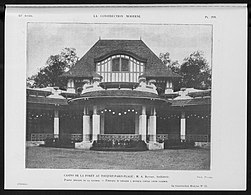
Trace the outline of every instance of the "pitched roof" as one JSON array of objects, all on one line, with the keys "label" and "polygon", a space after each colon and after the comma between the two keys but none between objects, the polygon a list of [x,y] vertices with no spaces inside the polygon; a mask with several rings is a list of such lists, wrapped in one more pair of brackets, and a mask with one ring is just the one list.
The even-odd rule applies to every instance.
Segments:
[{"label": "pitched roof", "polygon": [[174,73],[164,65],[160,59],[154,54],[142,40],[98,40],[82,58],[67,72],[61,76],[74,77],[88,77],[88,78],[92,77],[96,74],[95,67],[95,61],[99,60],[110,55],[117,54],[126,54],[130,55],[135,58],[141,60],[146,61],[145,71],[144,75],[148,77],[180,77],[180,75]]},{"label": "pitched roof", "polygon": [[49,98],[43,97],[38,97],[28,96],[27,99],[27,103],[43,104],[48,104],[53,105],[57,104],[62,105],[66,105],[68,104],[66,99]]},{"label": "pitched roof", "polygon": [[171,100],[169,101],[173,103],[172,104],[171,106],[178,107],[188,106],[203,105],[210,105],[211,103],[211,97],[206,97],[204,98],[195,98],[191,99],[177,100]]},{"label": "pitched roof", "polygon": [[211,96],[211,89],[207,89],[209,90],[203,90],[191,92],[188,92],[188,95],[192,97],[198,97],[207,96]]}]

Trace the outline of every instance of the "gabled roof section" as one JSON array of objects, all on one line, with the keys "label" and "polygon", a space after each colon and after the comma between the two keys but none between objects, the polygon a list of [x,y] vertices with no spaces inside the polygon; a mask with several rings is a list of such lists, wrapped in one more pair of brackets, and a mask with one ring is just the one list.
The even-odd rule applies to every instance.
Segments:
[{"label": "gabled roof section", "polygon": [[36,97],[28,96],[27,99],[27,103],[36,104],[51,105],[56,105],[54,104],[63,105],[68,105],[67,100],[63,98],[63,99],[54,98],[40,97]]},{"label": "gabled roof section", "polygon": [[169,101],[173,103],[172,104],[171,106],[176,107],[193,106],[206,105],[210,105],[211,103],[211,97],[206,97],[204,98],[195,98],[191,99],[175,100],[171,100]]},{"label": "gabled roof section", "polygon": [[164,65],[160,59],[156,56],[142,40],[98,40],[82,58],[67,72],[62,75],[68,77],[85,77],[89,78],[94,76],[96,74],[95,65],[95,61],[101,59],[105,56],[107,56],[110,54],[116,54],[123,52],[129,54],[131,53],[141,59],[145,59],[146,63],[144,76],[149,77],[180,77],[180,75],[174,73]]}]

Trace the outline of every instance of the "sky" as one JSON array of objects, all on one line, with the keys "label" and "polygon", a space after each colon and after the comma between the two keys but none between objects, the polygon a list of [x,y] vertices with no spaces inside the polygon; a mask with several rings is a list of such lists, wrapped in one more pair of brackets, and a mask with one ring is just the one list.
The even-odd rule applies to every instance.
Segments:
[{"label": "sky", "polygon": [[75,23],[77,24],[69,23],[28,23],[27,50],[27,77],[31,76],[37,73],[41,67],[45,66],[46,62],[50,55],[57,55],[66,47],[76,48],[77,56],[81,58],[99,39],[121,39],[142,40],[158,57],[160,53],[169,52],[171,60],[175,61],[178,60],[180,64],[183,62],[184,58],[189,56],[193,52],[198,50],[203,52],[204,56],[211,67],[211,48],[212,44],[211,33],[211,25],[172,25],[128,24],[91,24]]}]

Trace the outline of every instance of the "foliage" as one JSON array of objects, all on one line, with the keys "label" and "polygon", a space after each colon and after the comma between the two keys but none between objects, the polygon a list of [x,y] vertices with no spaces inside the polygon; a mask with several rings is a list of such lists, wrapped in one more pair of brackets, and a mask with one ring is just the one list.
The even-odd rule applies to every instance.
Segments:
[{"label": "foliage", "polygon": [[160,53],[159,57],[163,63],[167,66],[169,66],[170,62],[171,62],[170,57],[170,53],[168,52],[164,53]]},{"label": "foliage", "polygon": [[145,142],[141,140],[136,141],[134,140],[96,140],[98,141],[94,141],[91,150],[99,150],[116,151],[142,151],[147,150],[147,147]]},{"label": "foliage", "polygon": [[[168,52],[164,52],[166,53],[160,53],[159,57],[164,64],[168,68],[173,72],[178,74],[181,75],[180,70],[180,65],[178,61],[176,60],[177,61],[172,61],[170,57],[170,53]],[[179,79],[174,79],[173,82],[174,91],[176,91],[180,89],[181,87],[181,80]],[[161,88],[159,93],[159,90],[158,93],[160,94],[164,92],[164,90],[163,88],[161,92]]]},{"label": "foliage", "polygon": [[42,146],[46,147],[50,147],[63,148],[75,148],[75,142],[69,138],[64,137],[62,138],[48,138],[45,140],[45,144],[40,146],[44,147]]},{"label": "foliage", "polygon": [[62,50],[60,54],[60,57],[62,62],[65,62],[65,70],[63,71],[68,71],[70,67],[74,66],[78,60],[78,57],[76,53],[76,49],[74,48],[66,48]]},{"label": "foliage", "polygon": [[195,142],[191,141],[187,141],[187,140],[182,142],[180,139],[178,140],[165,140],[164,143],[164,149],[183,149],[194,148],[195,146]]},{"label": "foliage", "polygon": [[183,63],[180,68],[180,73],[182,74],[183,78],[182,83],[182,87],[190,87],[202,89],[206,89],[211,88],[211,71],[206,60],[203,56],[203,53],[199,51],[195,51],[197,52],[192,53],[189,57],[185,58]]},{"label": "foliage", "polygon": [[46,62],[46,63],[45,67],[40,68],[39,72],[37,74],[27,78],[27,87],[39,87],[39,88],[51,86],[55,86],[62,87],[66,86],[66,78],[60,77],[64,72],[68,71],[70,67],[74,66],[78,59],[77,55],[76,54],[76,50],[73,48],[66,48],[62,50],[60,54],[56,55],[51,55]]},{"label": "foliage", "polygon": [[170,59],[170,55],[168,52],[160,54],[160,58],[164,64],[174,72],[182,76],[182,79],[173,81],[175,91],[178,90],[183,87],[190,88],[204,89],[208,89],[211,88],[211,70],[209,67],[207,60],[203,57],[203,52],[199,51],[195,51],[197,52],[194,52],[184,59],[183,63],[180,65],[178,61],[173,61]]}]

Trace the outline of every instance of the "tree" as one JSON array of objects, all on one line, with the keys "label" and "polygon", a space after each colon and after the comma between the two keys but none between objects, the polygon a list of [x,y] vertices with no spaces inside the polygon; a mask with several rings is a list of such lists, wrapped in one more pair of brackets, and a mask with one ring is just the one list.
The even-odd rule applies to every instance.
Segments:
[{"label": "tree", "polygon": [[160,58],[164,64],[174,72],[182,76],[182,79],[178,80],[177,79],[173,81],[174,87],[174,91],[178,90],[183,87],[189,88],[206,89],[211,88],[211,69],[210,69],[207,61],[204,57],[202,51],[196,51],[189,55],[189,57],[186,57],[181,65],[180,65],[178,61],[173,61],[170,59],[170,55],[168,52],[160,54]]},{"label": "tree", "polygon": [[65,62],[66,66],[64,71],[68,71],[70,67],[74,66],[78,60],[79,59],[76,53],[76,49],[74,48],[65,48],[65,49],[61,51],[60,56],[62,62]]},{"label": "tree", "polygon": [[160,53],[159,57],[163,63],[167,66],[169,66],[171,61],[170,58],[170,53],[168,52],[164,52],[166,53]]},{"label": "tree", "polygon": [[53,86],[64,87],[66,84],[66,78],[60,77],[64,72],[68,71],[70,67],[74,66],[78,59],[77,55],[76,54],[76,50],[73,48],[66,48],[62,50],[60,54],[56,55],[51,55],[46,62],[46,63],[45,67],[40,68],[39,72],[37,74],[27,78],[27,87],[37,87],[41,88],[42,87]]},{"label": "tree", "polygon": [[[173,72],[178,74],[181,75],[180,70],[180,65],[178,61],[177,60],[175,61],[171,60],[169,51],[164,53],[160,53],[159,57],[164,64],[169,69]],[[181,80],[182,79],[174,79],[173,81],[174,91],[176,91],[180,89],[182,85]]]},{"label": "tree", "polygon": [[180,65],[178,61],[176,61],[178,60],[174,61],[170,59],[170,55],[169,52],[165,52],[167,53],[160,53],[159,57],[164,64],[165,65],[169,68],[174,72],[178,74],[180,73]]},{"label": "tree", "polygon": [[211,88],[211,69],[210,69],[207,61],[204,57],[202,52],[200,51],[196,51],[189,55],[191,56],[185,58],[180,68],[180,72],[183,77],[182,82],[182,87],[186,87],[188,88],[190,87],[200,89],[206,89]]}]

